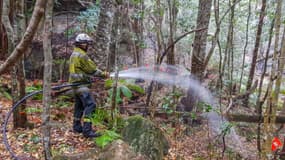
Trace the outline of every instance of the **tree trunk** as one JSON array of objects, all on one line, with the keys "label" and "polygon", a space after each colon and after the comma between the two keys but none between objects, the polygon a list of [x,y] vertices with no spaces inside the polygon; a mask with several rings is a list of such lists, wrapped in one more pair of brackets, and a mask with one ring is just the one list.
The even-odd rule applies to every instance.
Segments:
[{"label": "tree trunk", "polygon": [[112,26],[113,21],[114,7],[115,4],[113,0],[103,0],[105,1],[100,1],[100,11],[99,22],[96,30],[95,43],[95,54],[91,55],[91,58],[95,61],[97,62],[97,55],[101,62],[99,63],[103,63],[102,67],[106,68],[108,64],[108,62],[107,58],[109,54],[108,50],[109,48],[110,39]]},{"label": "tree trunk", "polygon": [[240,86],[238,91],[240,92],[240,89],[242,85],[243,76],[244,72],[245,64],[245,59],[247,51],[248,42],[249,36],[249,23],[251,15],[251,0],[249,0],[248,9],[248,14],[246,26],[246,36],[245,43],[243,51],[242,65],[241,70],[241,75],[239,83],[239,87]]},{"label": "tree trunk", "polygon": [[3,1],[0,1],[0,60],[4,60],[5,57],[7,52],[7,40],[6,38],[5,40],[6,36],[4,28],[2,21],[2,15],[3,5]]},{"label": "tree trunk", "polygon": [[53,0],[48,0],[47,6],[45,14],[44,35],[43,43],[44,51],[44,72],[43,99],[43,111],[42,115],[43,129],[42,131],[43,135],[43,142],[45,158],[46,160],[50,160],[52,157],[51,158],[51,153],[50,146],[51,148],[50,139],[50,114],[51,94],[51,87],[52,67],[52,46],[51,42],[52,34],[52,25],[53,5]]},{"label": "tree trunk", "polygon": [[[195,32],[195,35],[193,44],[193,48],[191,64],[191,72],[198,80],[202,80],[204,74],[205,66],[204,61],[205,63],[206,53],[207,36],[210,17],[211,12],[212,0],[199,0],[199,8],[197,20],[196,29],[202,28],[206,29],[198,32]],[[186,111],[190,111],[195,107],[198,100],[198,99],[197,95],[193,89],[189,88],[188,87],[187,95],[183,102],[181,101],[184,106],[187,106]]]},{"label": "tree trunk", "polygon": [[[230,95],[233,94],[230,92],[232,92],[233,72],[233,41],[234,31],[233,33],[234,25],[234,13],[236,0],[233,0],[233,7],[232,6],[232,1],[230,0],[229,1],[229,7],[231,11],[229,17],[229,23],[227,36],[227,40],[225,50],[225,55],[224,57],[222,70],[223,75],[226,75],[227,79],[227,80],[229,83],[227,87],[228,90]],[[225,69],[227,65],[227,71],[226,73]]]},{"label": "tree trunk", "polygon": [[197,23],[196,28],[207,28],[207,29],[200,32],[196,32],[195,35],[193,44],[193,48],[191,64],[191,73],[197,77],[198,79],[202,80],[203,75],[206,66],[204,64],[206,55],[206,51],[207,37],[209,23],[211,12],[212,0],[199,0],[199,8],[198,12]]},{"label": "tree trunk", "polygon": [[[260,13],[259,21],[257,30],[255,44],[253,52],[252,60],[251,65],[249,76],[247,83],[246,90],[249,90],[251,88],[253,80],[255,74],[255,70],[258,54],[258,53],[260,42],[263,27],[263,23],[266,12],[265,13],[266,5],[266,0],[262,0],[262,5]],[[244,104],[244,106],[248,106],[249,96],[248,96],[246,97],[245,97],[243,102]]]},{"label": "tree trunk", "polygon": [[[37,0],[35,5],[31,20],[25,32],[25,33],[20,42],[8,58],[4,63],[0,65],[0,75],[8,71],[10,68],[12,66],[18,61],[25,52],[28,46],[31,42],[35,34],[39,23],[43,15],[47,0]],[[4,22],[3,18],[2,21]],[[4,6],[3,10],[5,8]]]},{"label": "tree trunk", "polygon": [[267,103],[264,114],[264,130],[265,142],[263,146],[264,150],[263,154],[261,155],[265,156],[267,154],[271,154],[271,150],[270,146],[273,136],[275,127],[274,122],[275,122],[277,105],[278,104],[274,103],[275,96],[276,95],[272,94],[272,89],[273,85],[276,75],[277,63],[277,59],[279,44],[279,39],[281,20],[281,12],[282,0],[278,0],[277,3],[276,14],[275,31],[274,50],[273,59],[269,84],[268,83],[267,93],[269,94],[267,98]]},{"label": "tree trunk", "polygon": [[[263,70],[260,80],[259,84],[257,100],[256,105],[256,109],[257,113],[260,118],[258,123],[257,134],[257,147],[259,152],[261,153],[261,140],[260,138],[261,134],[262,112],[262,107],[266,98],[266,96],[269,94],[264,94],[266,95],[262,98],[261,98],[263,86],[263,83],[266,72],[267,67],[264,67]],[[269,31],[269,40],[267,49],[266,54],[264,65],[267,66],[267,64],[269,56],[270,48],[273,34],[273,30],[275,22],[275,16],[273,20]]]},{"label": "tree trunk", "polygon": [[111,34],[109,50],[108,59],[107,69],[105,70],[109,71],[107,72],[114,71],[115,67],[114,69],[115,64],[116,56],[115,58],[116,49],[116,45],[118,38],[117,39],[118,34],[119,18],[121,15],[121,14],[118,9],[115,12],[113,19],[113,22]]},{"label": "tree trunk", "polygon": [[[176,19],[178,11],[178,9],[176,5],[177,1],[175,0],[168,0],[169,16],[169,31],[170,35],[168,41],[168,46],[172,44],[173,44],[176,30]],[[173,65],[175,64],[175,44],[169,51],[169,53],[167,55],[167,63]]]},{"label": "tree trunk", "polygon": [[[22,54],[19,60],[13,68],[13,74],[12,72],[13,82],[13,88],[15,89],[11,89],[16,92],[14,93],[13,96],[14,103],[24,97],[26,93],[25,92],[25,88],[24,59]],[[15,18],[15,23],[14,27],[15,35],[15,44],[19,43],[21,39],[26,28],[25,17],[25,5],[24,0],[16,0],[15,3],[15,9],[16,13]],[[27,116],[25,111],[26,107],[25,108],[25,103],[24,103],[16,109],[13,115],[14,115],[14,128],[16,128],[20,127],[24,128],[28,127]]]},{"label": "tree trunk", "polygon": [[[17,39],[17,35],[16,33],[19,33],[18,37],[21,37],[20,32],[23,27],[24,29],[24,24],[21,25],[19,19],[16,19],[16,23],[18,27],[18,28],[13,29],[12,24],[10,20],[10,15],[12,20],[16,16],[9,14],[9,10],[15,11],[15,6],[10,3],[12,1],[4,1],[3,4],[3,9],[2,20],[7,34],[8,42],[8,53],[12,52],[15,46]],[[11,73],[12,79],[12,91],[13,103],[14,103],[19,100],[19,99],[25,95],[25,89],[23,69],[21,65],[20,61],[13,69]],[[27,118],[24,105],[22,105],[14,111],[13,118],[13,120],[14,128],[18,128],[20,127],[25,128],[27,125]],[[20,0],[18,0],[19,6],[16,7],[16,12],[12,12],[18,14],[17,17],[21,17],[21,14],[23,14],[23,2],[22,4]],[[19,31],[17,32],[15,33],[15,31]]]},{"label": "tree trunk", "polygon": [[140,66],[142,63],[141,57],[142,49],[142,44],[144,43],[143,38],[143,25],[144,15],[140,14],[144,12],[144,2],[145,1],[141,0],[140,3],[136,3],[134,4],[135,12],[137,13],[134,13],[140,16],[135,17],[133,22],[132,29],[136,37],[134,41],[135,55],[134,55],[136,66]]},{"label": "tree trunk", "polygon": [[162,24],[164,12],[163,8],[161,6],[161,2],[160,0],[156,0],[155,2],[156,4],[155,9],[156,11],[154,23],[156,28],[156,32],[157,46],[157,50],[158,48],[157,52],[156,63],[158,63],[162,53],[162,51],[165,49],[164,44],[165,46],[164,42],[162,30]]},{"label": "tree trunk", "polygon": [[[230,114],[225,116],[229,121],[242,122],[255,123],[259,123],[261,119],[262,123],[264,119],[263,115],[260,119],[260,116],[258,115],[251,115],[235,114]],[[276,119],[277,120],[273,123],[277,124],[275,123],[280,123],[284,124],[285,122],[285,117],[283,116],[277,116]]]},{"label": "tree trunk", "polygon": [[[278,59],[278,63],[276,79],[274,92],[273,96],[274,94],[272,101],[273,99],[273,104],[277,104],[278,102],[279,95],[282,79],[283,74],[285,53],[285,26],[284,29],[282,38],[281,51],[280,57],[279,55]],[[281,9],[280,12],[278,15],[281,16]],[[282,6],[282,2],[279,3],[281,3],[280,5]]]}]

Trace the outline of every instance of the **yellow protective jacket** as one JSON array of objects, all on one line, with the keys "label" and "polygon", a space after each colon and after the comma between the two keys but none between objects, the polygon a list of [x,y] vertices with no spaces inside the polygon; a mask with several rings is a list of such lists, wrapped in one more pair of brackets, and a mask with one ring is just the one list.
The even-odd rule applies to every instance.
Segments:
[{"label": "yellow protective jacket", "polygon": [[97,69],[96,64],[90,59],[85,51],[77,47],[75,47],[71,56],[70,55],[69,70],[69,74],[70,72],[69,78],[69,82],[71,83],[82,82],[86,82],[90,81],[90,78],[94,76],[103,76],[103,72],[101,70]]}]

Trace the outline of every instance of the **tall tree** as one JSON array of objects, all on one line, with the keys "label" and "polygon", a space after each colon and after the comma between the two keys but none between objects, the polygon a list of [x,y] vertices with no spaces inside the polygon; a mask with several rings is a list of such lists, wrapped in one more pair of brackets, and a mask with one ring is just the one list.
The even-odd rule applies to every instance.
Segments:
[{"label": "tall tree", "polygon": [[113,20],[114,10],[115,4],[114,0],[102,0],[104,1],[100,1],[100,11],[99,20],[96,32],[95,39],[95,54],[91,55],[90,55],[93,60],[96,61],[97,55],[101,61],[101,63],[103,62],[105,68],[107,67],[108,63],[107,56],[108,58],[109,52],[108,54],[112,26]]},{"label": "tall tree", "polygon": [[[169,22],[169,31],[168,46],[174,43],[174,38],[176,34],[175,35],[176,29],[176,19],[178,11],[177,5],[177,1],[175,0],[167,0],[168,4]],[[175,63],[175,45],[173,45],[169,51],[169,53],[167,55],[167,63],[170,64],[174,65]]]},{"label": "tall tree", "polygon": [[116,51],[116,47],[118,46],[116,46],[118,38],[117,39],[118,35],[119,18],[121,15],[119,8],[118,10],[117,8],[114,14],[113,21],[113,23],[111,33],[110,42],[108,58],[107,69],[108,72],[113,71],[114,71],[115,68],[114,68],[116,60],[115,58],[117,57],[115,55]]},{"label": "tall tree", "polygon": [[[10,68],[12,66],[18,61],[25,52],[28,46],[31,42],[36,32],[35,32],[37,29],[40,21],[44,13],[44,8],[45,10],[47,0],[37,0],[33,11],[32,17],[28,26],[21,40],[14,50],[13,51],[8,58],[4,63],[0,65],[0,75],[8,71]],[[8,22],[7,17],[6,15],[2,15],[2,17],[5,16]],[[3,13],[5,8],[3,3]],[[7,27],[6,29],[6,33],[10,32],[11,31],[7,31]],[[7,2],[6,0],[2,2]],[[1,20],[4,22],[4,19]]]},{"label": "tall tree", "polygon": [[[246,33],[245,44],[243,50],[242,62],[241,71],[241,75],[239,83],[239,86],[241,86],[242,84],[243,76],[244,76],[243,72],[244,74],[245,59],[247,51],[248,44],[249,38],[249,26],[251,14],[251,8],[252,8],[251,4],[251,0],[249,0],[248,5],[248,13],[246,27]],[[242,87],[239,87],[239,92],[240,90],[240,88]]]},{"label": "tall tree", "polygon": [[136,2],[134,0],[133,4],[134,2],[134,10],[136,16],[133,16],[132,29],[135,35],[134,46],[134,59],[137,66],[140,66],[142,62],[141,55],[142,51],[143,37],[144,29],[143,25],[144,15],[144,1],[142,0],[140,0]]},{"label": "tall tree", "polygon": [[[25,96],[25,83],[24,64],[24,60],[23,55],[21,55],[18,62],[16,64],[13,68],[12,73],[12,89],[13,101],[14,103]],[[15,44],[19,43],[21,39],[26,28],[25,17],[25,1],[23,0],[15,0],[14,3],[15,6],[13,7],[15,11],[15,15],[13,16],[15,20],[14,21],[15,40]],[[27,116],[25,110],[25,104],[22,105],[16,109],[13,115],[14,125],[15,128],[22,127],[26,127],[30,124],[28,123],[27,122]]]},{"label": "tall tree", "polygon": [[[16,3],[11,3],[11,1],[4,1],[3,4],[3,11],[2,18],[3,24],[5,28],[8,40],[8,53],[12,53],[18,40],[18,38],[22,36],[21,32],[25,27],[25,23],[23,23],[22,19],[24,13],[24,1],[22,0],[17,0]],[[25,95],[25,87],[24,80],[23,67],[21,61],[20,62],[16,64],[11,73],[12,77],[12,91],[13,103],[14,103],[18,100]],[[27,122],[27,117],[25,113],[25,109],[24,105],[22,105],[14,112],[13,117],[14,128],[22,127],[26,127],[28,123]],[[10,12],[10,11],[14,11],[15,12]],[[15,28],[12,27],[15,26]]]},{"label": "tall tree", "polygon": [[45,158],[47,160],[51,160],[52,158],[50,147],[50,114],[51,94],[51,87],[52,67],[52,45],[51,41],[52,35],[52,25],[53,5],[53,0],[48,0],[47,7],[45,13],[44,34],[43,42],[44,54],[44,72],[43,99],[43,111],[42,115],[43,129],[42,131],[43,135],[43,142]]},{"label": "tall tree", "polygon": [[199,4],[198,15],[197,19],[196,26],[197,29],[202,28],[206,28],[205,30],[198,32],[195,33],[194,41],[193,44],[193,48],[191,64],[191,73],[201,80],[203,76],[205,68],[206,67],[204,63],[205,62],[206,52],[207,37],[209,22],[211,13],[212,1],[213,0],[199,0]]},{"label": "tall tree", "polygon": [[[260,12],[259,20],[257,28],[256,38],[254,48],[252,55],[252,59],[251,64],[250,71],[246,87],[246,90],[250,90],[252,86],[253,80],[255,73],[255,69],[257,61],[259,46],[260,46],[260,42],[263,26],[264,19],[266,12],[265,13],[266,5],[266,0],[262,0],[262,4]],[[248,105],[249,95],[245,96],[243,103],[244,103],[244,106],[248,106]]]},{"label": "tall tree", "polygon": [[[267,102],[264,115],[264,127],[265,141],[264,146],[263,146],[265,150],[263,155],[270,154],[270,150],[271,148],[266,145],[270,145],[274,132],[275,127],[275,123],[277,107],[278,96],[280,87],[279,84],[280,82],[276,81],[275,91],[272,92],[273,85],[275,80],[280,80],[278,76],[280,76],[278,72],[275,71],[281,71],[280,75],[281,74],[282,74],[282,69],[279,67],[282,67],[283,59],[281,59],[278,62],[279,46],[280,41],[279,43],[280,30],[281,22],[282,0],[278,0],[277,3],[276,13],[275,30],[274,49],[272,66],[271,71],[270,80],[266,92],[268,93]],[[282,45],[284,45],[283,41],[282,39]],[[283,37],[284,39],[284,35],[283,33]],[[276,65],[278,64],[279,66]]]}]

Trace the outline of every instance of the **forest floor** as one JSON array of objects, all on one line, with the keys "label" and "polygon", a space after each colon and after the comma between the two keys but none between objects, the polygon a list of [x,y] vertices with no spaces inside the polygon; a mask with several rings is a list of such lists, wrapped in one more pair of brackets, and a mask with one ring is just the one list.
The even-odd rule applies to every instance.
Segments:
[{"label": "forest floor", "polygon": [[[174,124],[158,116],[153,121],[160,126],[162,130],[164,130],[167,135],[171,145],[170,148],[169,153],[165,158],[165,160],[187,160],[218,159],[241,159],[240,154],[236,153],[230,148],[223,145],[224,144],[217,139],[220,137],[212,137],[209,124],[206,119],[200,119],[199,123],[195,123],[188,125],[181,123],[176,123]],[[51,139],[52,151],[53,155],[60,154],[69,154],[80,153],[92,148],[96,148],[99,150],[101,149],[96,145],[94,140],[85,138],[80,134],[73,133],[71,130],[72,126],[73,108],[73,104],[72,101],[67,103],[60,103],[59,106],[53,106],[51,110],[51,122],[52,120]],[[37,159],[38,160],[44,159],[43,154],[43,150],[41,140],[41,119],[40,117],[42,105],[40,100],[28,100],[26,106],[30,108],[28,116],[28,121],[34,124],[34,129],[20,129],[12,130],[12,117],[8,124],[8,140],[12,150],[17,156],[27,160]],[[240,130],[246,138],[243,144],[246,150],[254,152],[256,147],[254,137],[248,134],[250,130],[247,125],[243,125]],[[0,119],[1,125],[0,131],[3,132],[3,122],[6,115],[11,106],[11,101],[2,95],[0,98]],[[3,142],[3,135],[0,133],[0,160],[4,159],[8,160],[11,159],[8,151],[7,151]],[[250,155],[248,159],[255,159],[255,152]],[[30,82],[27,84],[31,84],[34,82]]]}]

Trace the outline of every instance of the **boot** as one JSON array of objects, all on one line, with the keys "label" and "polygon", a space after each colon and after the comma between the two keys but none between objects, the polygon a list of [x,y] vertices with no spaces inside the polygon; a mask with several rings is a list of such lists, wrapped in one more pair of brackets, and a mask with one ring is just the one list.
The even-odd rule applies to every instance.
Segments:
[{"label": "boot", "polygon": [[92,130],[92,123],[90,122],[84,122],[83,129],[83,136],[87,138],[92,138],[97,137],[102,135],[98,133],[96,133],[96,132]]},{"label": "boot", "polygon": [[83,130],[80,120],[74,120],[73,123],[73,131],[77,133],[82,133]]}]

